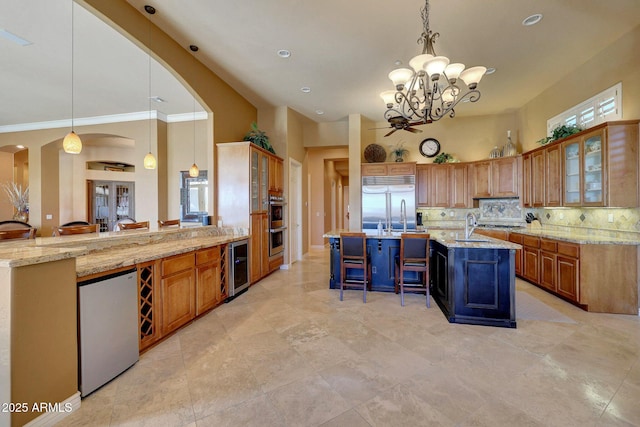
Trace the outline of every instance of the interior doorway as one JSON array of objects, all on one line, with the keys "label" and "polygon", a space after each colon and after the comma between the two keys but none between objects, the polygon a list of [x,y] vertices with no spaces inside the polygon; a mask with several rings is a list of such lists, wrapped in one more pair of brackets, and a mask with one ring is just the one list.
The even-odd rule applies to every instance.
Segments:
[{"label": "interior doorway", "polygon": [[289,170],[289,204],[290,260],[291,264],[302,259],[302,246],[303,248],[302,238],[302,164],[293,159],[290,159]]}]

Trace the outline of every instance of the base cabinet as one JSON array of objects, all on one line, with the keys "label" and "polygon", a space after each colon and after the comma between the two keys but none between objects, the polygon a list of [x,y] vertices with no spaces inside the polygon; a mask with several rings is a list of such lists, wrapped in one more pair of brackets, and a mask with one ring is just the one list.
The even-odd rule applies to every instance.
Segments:
[{"label": "base cabinet", "polygon": [[139,298],[139,326],[140,330],[139,349],[143,351],[182,326],[223,302],[227,296],[226,253],[227,244],[213,247],[139,264],[137,265]]},{"label": "base cabinet", "polygon": [[438,242],[432,242],[432,266],[430,271],[433,275],[431,279],[434,299],[450,322],[516,328],[515,308],[515,299],[514,250],[504,249],[466,248],[448,248]]},{"label": "base cabinet", "polygon": [[557,287],[556,291],[561,295],[573,301],[579,301],[578,285],[579,283],[578,268],[579,260],[575,258],[571,258],[561,255],[557,255]]}]

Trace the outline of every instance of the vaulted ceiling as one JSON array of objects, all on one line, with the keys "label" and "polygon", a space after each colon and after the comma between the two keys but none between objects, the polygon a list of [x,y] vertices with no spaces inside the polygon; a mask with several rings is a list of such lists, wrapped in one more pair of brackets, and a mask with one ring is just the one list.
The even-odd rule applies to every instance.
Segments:
[{"label": "vaulted ceiling", "polygon": [[[257,107],[286,105],[317,122],[343,120],[351,113],[359,113],[375,121],[383,120],[384,107],[378,93],[392,87],[387,75],[399,60],[405,65],[421,49],[416,43],[422,27],[419,10],[424,4],[422,0],[324,0],[320,1],[300,0],[125,0],[187,49],[191,43],[200,47],[197,57]],[[494,74],[485,76],[480,84],[482,97],[478,103],[461,105],[457,115],[497,114],[517,109],[640,23],[640,0],[559,0],[515,1],[431,0],[430,27],[440,33],[435,51],[467,66],[480,65],[497,68]],[[71,115],[71,0],[25,0],[4,2],[0,16],[0,28],[33,43],[25,47],[0,36],[0,131],[10,131],[12,125],[69,119]],[[77,4],[74,8],[73,113],[76,118],[139,112],[149,110],[149,93],[168,102],[151,106],[167,115],[193,112],[193,97],[166,71],[152,60],[151,88],[149,92],[149,59],[143,51]],[[522,25],[522,20],[533,13],[543,13],[542,22],[529,28]],[[157,13],[150,16],[143,11],[145,3],[155,6]],[[286,60],[276,54],[280,48],[292,51]],[[310,93],[302,93],[301,87],[310,87]],[[585,87],[585,99],[592,94]]]}]

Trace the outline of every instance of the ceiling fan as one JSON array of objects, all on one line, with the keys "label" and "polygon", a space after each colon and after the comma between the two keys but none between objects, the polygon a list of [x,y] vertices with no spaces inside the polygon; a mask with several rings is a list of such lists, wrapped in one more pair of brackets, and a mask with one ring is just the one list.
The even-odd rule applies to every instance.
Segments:
[{"label": "ceiling fan", "polygon": [[[391,126],[392,130],[383,136],[386,137],[392,134],[398,130],[405,130],[414,133],[421,133],[422,130],[414,128],[413,126],[424,124],[423,121],[414,122],[410,122],[406,117],[399,116],[389,117],[388,121]],[[375,128],[378,129],[383,129],[381,128]]]}]

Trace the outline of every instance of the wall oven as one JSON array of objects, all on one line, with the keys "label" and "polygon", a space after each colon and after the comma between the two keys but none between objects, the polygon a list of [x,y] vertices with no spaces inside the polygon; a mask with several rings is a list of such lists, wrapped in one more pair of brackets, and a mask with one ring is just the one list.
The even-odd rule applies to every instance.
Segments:
[{"label": "wall oven", "polygon": [[228,245],[228,292],[229,300],[249,288],[249,259],[248,240],[242,240],[240,241],[233,242]]},{"label": "wall oven", "polygon": [[284,225],[284,214],[285,204],[283,196],[280,194],[270,194],[269,201],[269,257],[273,257],[281,255],[284,251],[284,235],[286,228]]}]

